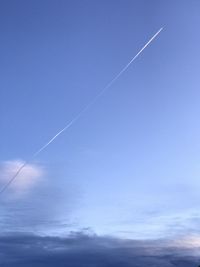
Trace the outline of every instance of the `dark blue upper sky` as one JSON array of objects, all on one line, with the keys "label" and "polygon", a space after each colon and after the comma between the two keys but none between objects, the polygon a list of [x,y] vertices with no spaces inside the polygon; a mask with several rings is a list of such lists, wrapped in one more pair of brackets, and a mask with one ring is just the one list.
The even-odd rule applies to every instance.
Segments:
[{"label": "dark blue upper sky", "polygon": [[[6,229],[15,228],[24,229],[32,225],[43,226],[47,224],[56,231],[61,225],[70,223],[70,227],[91,227],[96,232],[141,238],[151,236],[192,233],[197,235],[199,230],[199,216],[198,209],[200,202],[199,190],[200,128],[199,81],[200,55],[198,26],[200,22],[199,10],[200,2],[196,0],[188,1],[135,0],[131,1],[56,1],[46,0],[20,1],[0,1],[0,74],[0,125],[1,129],[0,152],[2,184],[23,160],[27,159],[72,119],[130,60],[153,35],[163,26],[163,31],[102,98],[85,113],[76,124],[52,143],[22,175],[21,179],[33,179],[37,176],[37,185],[24,195],[12,196],[14,191],[25,189],[20,183],[1,196]],[[50,204],[53,212],[46,212]],[[31,187],[32,183],[25,186]]]}]

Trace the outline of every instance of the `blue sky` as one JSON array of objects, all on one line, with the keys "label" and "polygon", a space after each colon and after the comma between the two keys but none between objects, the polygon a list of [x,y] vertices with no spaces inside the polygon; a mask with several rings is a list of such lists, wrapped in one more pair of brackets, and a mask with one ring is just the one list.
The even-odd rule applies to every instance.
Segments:
[{"label": "blue sky", "polygon": [[1,204],[2,226],[5,231],[13,230],[38,231],[52,233],[62,231],[90,228],[96,233],[135,238],[152,238],[175,235],[199,235],[200,174],[199,159],[200,114],[199,97],[199,76],[200,58],[198,26],[200,22],[199,11],[200,5],[199,1],[127,1],[37,1],[23,1],[1,1],[0,16],[1,42],[0,59],[1,78],[0,83],[0,120],[1,134],[0,145],[1,181],[2,185],[23,161],[27,159],[71,120],[130,60],[152,36],[159,28],[164,27],[162,32],[134,63],[102,97],[68,131],[64,133],[31,163],[21,176],[14,186],[1,195]]}]

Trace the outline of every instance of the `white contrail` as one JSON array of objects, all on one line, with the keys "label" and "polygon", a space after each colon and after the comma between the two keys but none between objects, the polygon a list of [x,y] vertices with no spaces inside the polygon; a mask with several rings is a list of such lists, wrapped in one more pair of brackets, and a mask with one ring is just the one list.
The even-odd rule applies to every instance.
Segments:
[{"label": "white contrail", "polygon": [[74,124],[90,107],[107,91],[112,85],[128,68],[143,51],[156,37],[163,29],[164,28],[160,28],[153,36],[139,51],[130,61],[111,81],[95,96],[93,100],[82,109],[69,123],[54,136],[44,145],[37,151],[33,154],[30,160],[25,162],[18,170],[15,174],[0,191],[0,194],[2,194],[10,185],[16,178],[20,173],[25,166],[39,154],[44,150],[60,135]]},{"label": "white contrail", "polygon": [[63,132],[66,130],[76,122],[79,118],[90,106],[94,104],[105,91],[122,75],[132,63],[142,52],[153,40],[162,30],[164,28],[161,28],[144,46],[131,60],[113,79],[100,91],[98,95],[96,95],[94,99],[78,113],[76,117],[75,117],[61,130],[43,146],[33,155],[33,159],[35,157],[41,152],[51,143]]}]

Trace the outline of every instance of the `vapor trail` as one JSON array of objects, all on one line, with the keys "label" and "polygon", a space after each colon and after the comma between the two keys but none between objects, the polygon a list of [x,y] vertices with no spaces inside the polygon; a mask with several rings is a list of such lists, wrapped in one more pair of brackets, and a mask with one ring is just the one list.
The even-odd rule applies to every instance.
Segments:
[{"label": "vapor trail", "polygon": [[103,93],[109,89],[114,82],[123,74],[132,63],[142,52],[156,37],[162,30],[164,28],[161,28],[143,47],[131,60],[113,79],[95,96],[93,100],[82,109],[69,123],[53,137],[43,146],[33,155],[33,159],[35,157],[41,152],[50,144],[62,133],[75,123],[80,117],[86,111],[100,98]]},{"label": "vapor trail", "polygon": [[33,154],[29,161],[27,161],[23,164],[9,181],[3,187],[0,191],[0,194],[2,194],[10,185],[17,177],[21,172],[26,165],[44,150],[60,135],[74,124],[90,107],[107,91],[112,85],[128,68],[143,51],[157,36],[163,29],[164,28],[160,28],[153,36],[139,51],[117,75],[100,91],[91,101],[62,129],[45,144],[37,151]]}]

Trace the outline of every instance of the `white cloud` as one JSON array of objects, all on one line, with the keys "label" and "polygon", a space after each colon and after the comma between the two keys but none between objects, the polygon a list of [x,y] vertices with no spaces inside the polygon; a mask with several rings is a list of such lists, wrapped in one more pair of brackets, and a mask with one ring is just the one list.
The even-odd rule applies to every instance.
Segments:
[{"label": "white cloud", "polygon": [[[26,193],[34,187],[41,179],[44,173],[43,169],[39,166],[35,164],[27,164],[22,170],[16,178],[10,185],[8,189],[10,193],[14,193],[17,196],[22,195],[20,194]],[[14,160],[10,161],[5,161],[0,164],[0,185],[2,186],[6,184],[15,174],[24,163],[24,161],[20,160]]]}]

